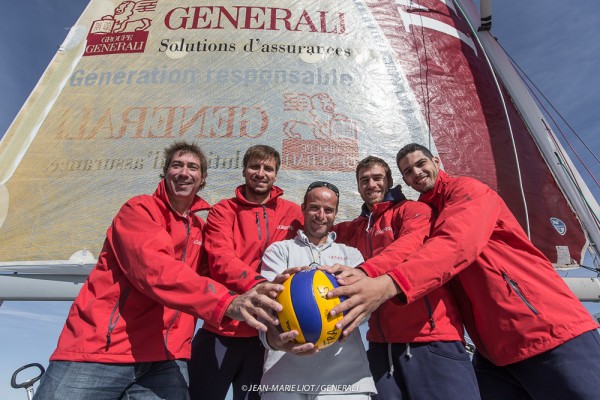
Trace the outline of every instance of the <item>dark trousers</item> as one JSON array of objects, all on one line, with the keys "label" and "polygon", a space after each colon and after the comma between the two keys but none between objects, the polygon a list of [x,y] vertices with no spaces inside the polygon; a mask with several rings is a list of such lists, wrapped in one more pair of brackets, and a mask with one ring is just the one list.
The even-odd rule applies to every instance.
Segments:
[{"label": "dark trousers", "polygon": [[462,342],[452,342],[412,343],[408,346],[401,343],[391,344],[391,349],[387,349],[390,344],[370,343],[367,354],[372,375],[375,381],[378,394],[375,398],[382,400],[476,400],[480,399],[477,383],[469,355],[466,351]]},{"label": "dark trousers", "polygon": [[561,400],[572,399],[583,400],[600,399],[600,336],[597,330],[593,330],[572,339],[556,348],[519,362],[500,367],[494,365],[480,354],[476,352],[473,361],[483,400],[502,400],[506,399],[515,400]]},{"label": "dark trousers", "polygon": [[236,338],[221,336],[200,328],[192,342],[192,357],[188,364],[190,396],[192,400],[224,400],[230,387],[233,386],[233,400],[260,399],[258,391],[247,391],[250,386],[260,384],[263,368],[265,350],[258,337],[244,338]]}]

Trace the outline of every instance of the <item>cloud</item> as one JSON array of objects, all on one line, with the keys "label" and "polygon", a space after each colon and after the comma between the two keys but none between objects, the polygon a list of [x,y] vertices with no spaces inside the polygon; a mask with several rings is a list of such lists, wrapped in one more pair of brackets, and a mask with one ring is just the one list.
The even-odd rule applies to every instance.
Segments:
[{"label": "cloud", "polygon": [[33,320],[37,322],[44,322],[53,323],[64,322],[65,317],[61,315],[50,315],[41,313],[24,311],[18,310],[6,310],[0,309],[0,318],[12,317],[16,318],[23,319]]}]

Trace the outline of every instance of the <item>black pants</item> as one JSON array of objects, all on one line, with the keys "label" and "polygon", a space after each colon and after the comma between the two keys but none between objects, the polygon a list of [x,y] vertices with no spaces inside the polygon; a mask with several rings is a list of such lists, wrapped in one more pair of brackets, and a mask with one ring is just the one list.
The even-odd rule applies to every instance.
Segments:
[{"label": "black pants", "polygon": [[224,400],[231,385],[233,388],[233,400],[256,400],[261,399],[257,391],[247,391],[250,386],[260,384],[263,368],[265,350],[258,337],[244,338],[236,338],[221,336],[201,328],[194,338],[192,344],[192,357],[188,364],[190,396],[192,400]]}]

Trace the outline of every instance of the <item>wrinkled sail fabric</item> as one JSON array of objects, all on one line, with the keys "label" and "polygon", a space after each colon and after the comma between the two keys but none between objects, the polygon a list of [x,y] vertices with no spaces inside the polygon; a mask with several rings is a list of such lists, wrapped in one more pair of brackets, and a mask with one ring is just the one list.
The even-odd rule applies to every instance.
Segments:
[{"label": "wrinkled sail fabric", "polygon": [[338,221],[356,217],[361,201],[356,188],[354,169],[357,161],[368,155],[381,156],[395,169],[395,153],[405,144],[416,141],[432,149],[450,174],[476,177],[498,191],[523,225],[527,204],[533,241],[555,263],[558,245],[578,261],[586,238],[513,105],[507,104],[521,169],[526,203],[522,199],[513,147],[500,97],[473,33],[452,3],[433,0],[409,1],[249,1],[221,3],[201,0],[91,1],[0,144],[0,262],[62,260],[85,248],[97,257],[107,227],[121,205],[131,196],[152,192],[163,168],[161,149],[178,139],[197,142],[205,151],[210,165],[207,187],[199,194],[211,204],[233,195],[234,188],[242,182],[242,157],[248,146],[267,143],[282,152],[282,168],[277,178],[286,198],[301,203],[306,185],[315,180],[333,181],[342,191]]}]

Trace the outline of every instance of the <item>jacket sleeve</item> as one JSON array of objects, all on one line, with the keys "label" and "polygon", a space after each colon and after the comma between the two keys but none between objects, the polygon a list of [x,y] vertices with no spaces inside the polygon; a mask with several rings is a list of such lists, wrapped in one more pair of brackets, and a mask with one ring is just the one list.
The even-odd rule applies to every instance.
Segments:
[{"label": "jacket sleeve", "polygon": [[205,229],[205,249],[208,255],[208,263],[211,277],[217,281],[222,283],[228,288],[240,294],[246,292],[256,285],[266,280],[253,268],[244,262],[237,253],[234,244],[234,235],[233,231],[235,222],[234,217],[234,213],[225,203],[217,203],[209,212]]},{"label": "jacket sleeve", "polygon": [[335,224],[332,228],[332,231],[336,233],[336,242],[344,244],[348,246],[357,247],[357,239],[362,236],[357,233],[352,220],[339,223]]},{"label": "jacket sleeve", "polygon": [[224,286],[209,278],[201,276],[190,266],[176,258],[173,240],[170,234],[152,215],[158,212],[155,206],[143,201],[132,199],[121,208],[107,234],[107,238],[120,269],[134,288],[158,303],[170,308],[179,310],[212,323],[220,323],[228,307],[234,298]]},{"label": "jacket sleeve", "polygon": [[391,243],[380,253],[366,262],[360,267],[371,277],[377,277],[396,267],[410,255],[417,251],[423,244],[430,232],[434,218],[431,208],[427,204],[411,201],[407,201],[397,212],[392,222],[396,239]]},{"label": "jacket sleeve", "polygon": [[413,302],[433,290],[442,286],[474,262],[490,239],[498,220],[502,207],[502,201],[496,193],[484,184],[470,179],[461,179],[448,186],[444,194],[445,204],[436,220],[430,237],[419,251],[407,258],[404,262],[388,272],[404,293],[407,303]]}]

